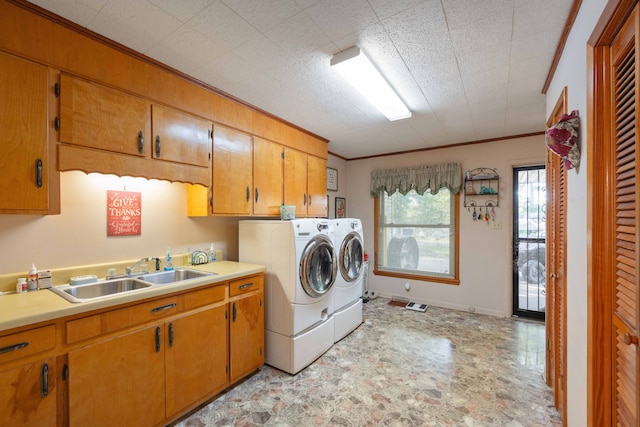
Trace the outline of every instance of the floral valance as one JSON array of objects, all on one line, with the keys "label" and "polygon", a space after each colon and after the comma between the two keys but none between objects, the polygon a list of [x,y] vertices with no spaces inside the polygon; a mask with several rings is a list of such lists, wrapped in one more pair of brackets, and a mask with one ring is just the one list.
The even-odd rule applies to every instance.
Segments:
[{"label": "floral valance", "polygon": [[448,188],[453,194],[457,194],[462,188],[462,168],[460,163],[444,163],[446,164],[428,165],[408,168],[386,169],[375,170],[371,172],[371,185],[370,189],[372,197],[378,197],[383,190],[390,195],[398,191],[405,196],[409,191],[414,190],[421,195],[428,191],[432,194],[436,194],[442,188]]}]

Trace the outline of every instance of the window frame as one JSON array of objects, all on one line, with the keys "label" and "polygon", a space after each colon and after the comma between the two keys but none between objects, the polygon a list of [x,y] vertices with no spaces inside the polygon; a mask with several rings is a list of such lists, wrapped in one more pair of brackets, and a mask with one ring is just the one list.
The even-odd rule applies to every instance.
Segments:
[{"label": "window frame", "polygon": [[378,267],[378,262],[379,244],[380,196],[374,197],[374,223],[375,227],[374,234],[374,262],[373,273],[376,275],[404,279],[408,279],[431,282],[452,285],[460,285],[459,270],[459,242],[460,194],[459,192],[454,195],[454,224],[454,237],[453,260],[454,264],[453,273],[453,277],[447,277],[428,275],[422,275],[392,271],[380,270]]}]

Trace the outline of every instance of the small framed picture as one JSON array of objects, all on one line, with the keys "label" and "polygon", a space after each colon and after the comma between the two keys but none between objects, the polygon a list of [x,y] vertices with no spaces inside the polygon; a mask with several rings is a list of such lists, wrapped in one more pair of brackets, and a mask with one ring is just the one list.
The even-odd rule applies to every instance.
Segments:
[{"label": "small framed picture", "polygon": [[346,199],[344,198],[339,197],[335,197],[335,218],[346,218]]},{"label": "small framed picture", "polygon": [[327,180],[327,190],[332,191],[338,191],[338,173],[337,169],[335,169],[327,167],[327,172],[326,176]]}]

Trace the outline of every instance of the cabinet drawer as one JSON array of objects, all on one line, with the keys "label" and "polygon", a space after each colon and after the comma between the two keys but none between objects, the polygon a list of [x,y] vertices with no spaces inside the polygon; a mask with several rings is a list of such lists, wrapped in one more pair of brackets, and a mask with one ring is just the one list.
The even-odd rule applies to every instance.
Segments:
[{"label": "cabinet drawer", "polygon": [[0,363],[11,361],[28,356],[54,348],[55,344],[55,326],[51,325],[0,337]]},{"label": "cabinet drawer", "polygon": [[231,297],[258,290],[262,288],[263,284],[263,278],[265,277],[262,274],[248,277],[242,279],[236,280],[230,282],[230,297]]},{"label": "cabinet drawer", "polygon": [[219,302],[224,301],[225,297],[225,288],[224,282],[219,285],[189,292],[181,296],[181,302],[180,311],[188,310]]},{"label": "cabinet drawer", "polygon": [[90,316],[66,322],[67,344],[74,343],[86,339],[100,336],[100,335],[124,329],[173,314],[178,312],[178,301],[177,297],[170,297],[137,305]]}]

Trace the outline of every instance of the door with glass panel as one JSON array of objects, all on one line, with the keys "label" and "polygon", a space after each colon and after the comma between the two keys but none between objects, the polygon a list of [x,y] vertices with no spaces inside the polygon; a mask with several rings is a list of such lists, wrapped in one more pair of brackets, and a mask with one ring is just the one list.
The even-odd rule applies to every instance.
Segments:
[{"label": "door with glass panel", "polygon": [[514,168],[513,173],[514,192],[513,205],[513,315],[530,318],[545,319],[546,304],[546,174],[544,165]]}]

